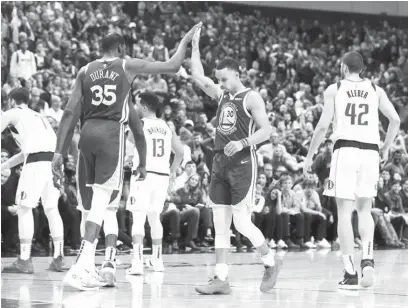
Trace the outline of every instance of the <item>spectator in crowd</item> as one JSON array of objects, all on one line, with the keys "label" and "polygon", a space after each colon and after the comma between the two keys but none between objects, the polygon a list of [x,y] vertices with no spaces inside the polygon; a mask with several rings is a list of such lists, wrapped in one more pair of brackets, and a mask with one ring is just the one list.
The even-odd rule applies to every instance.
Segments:
[{"label": "spectator in crowd", "polygon": [[314,181],[310,179],[303,181],[303,192],[302,190],[297,193],[297,198],[299,198],[300,206],[302,212],[305,218],[305,245],[310,246],[310,248],[316,247],[310,240],[312,235],[315,235],[316,245],[320,248],[331,248],[331,246],[326,239],[328,219],[324,213],[321,205],[319,196],[316,190],[316,185]]},{"label": "spectator in crowd", "polygon": [[[281,218],[282,216],[283,239],[288,247],[289,248],[298,248],[299,246],[302,248],[313,248],[313,245],[308,244],[308,245],[304,242],[305,230],[304,220],[304,216],[300,210],[300,203],[296,196],[295,192],[292,189],[293,183],[292,176],[286,175],[280,179],[280,183],[282,188],[282,211]],[[293,243],[291,239],[290,225],[296,229],[296,243]]]},{"label": "spectator in crowd", "polygon": [[28,50],[28,43],[27,36],[23,31],[19,36],[19,40],[20,48],[12,54],[11,58],[10,67],[10,75],[16,78],[21,78],[27,80],[36,73],[37,69],[34,54]]}]

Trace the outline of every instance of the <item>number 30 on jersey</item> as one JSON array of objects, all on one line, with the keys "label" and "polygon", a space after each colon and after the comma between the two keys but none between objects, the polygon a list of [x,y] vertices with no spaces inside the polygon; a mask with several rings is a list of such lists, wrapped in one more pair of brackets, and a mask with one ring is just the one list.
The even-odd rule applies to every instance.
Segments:
[{"label": "number 30 on jersey", "polygon": [[92,105],[98,106],[101,104],[108,106],[113,105],[116,101],[116,85],[107,85],[99,86],[101,85],[96,85],[90,88],[90,89],[92,93]]}]

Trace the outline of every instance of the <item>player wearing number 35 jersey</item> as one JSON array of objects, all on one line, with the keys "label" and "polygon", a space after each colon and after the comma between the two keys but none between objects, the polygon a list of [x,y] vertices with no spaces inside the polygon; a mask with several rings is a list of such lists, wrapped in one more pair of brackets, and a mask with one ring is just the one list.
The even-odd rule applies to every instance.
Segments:
[{"label": "player wearing number 35 jersey", "polygon": [[384,159],[387,159],[389,149],[398,132],[400,120],[398,115],[383,89],[368,80],[361,79],[359,75],[363,68],[363,60],[360,54],[356,52],[349,52],[344,56],[341,66],[341,71],[344,79],[335,84],[330,85],[325,92],[325,103],[322,115],[315,129],[304,169],[305,173],[310,172],[313,156],[324,139],[330,123],[333,122],[333,137],[334,145],[329,179],[324,193],[328,196],[336,197],[338,209],[338,232],[345,270],[344,279],[337,285],[341,289],[358,289],[358,278],[353,259],[354,240],[351,223],[351,213],[354,208],[354,202],[359,216],[359,230],[363,245],[363,255],[361,263],[362,274],[361,287],[371,287],[374,281],[373,241],[374,231],[374,224],[371,215],[372,200],[377,194],[377,184],[379,177],[380,151],[379,118],[379,109],[388,118],[390,123],[388,128],[387,135],[381,150]]},{"label": "player wearing number 35 jersey", "polygon": [[28,108],[29,94],[28,89],[20,88],[12,91],[9,96],[12,108],[1,115],[1,126],[2,132],[10,125],[17,131],[21,152],[17,154],[2,164],[2,170],[11,168],[24,162],[23,168],[19,180],[16,195],[16,201],[20,242],[21,248],[21,254],[10,270],[26,273],[33,274],[33,267],[30,256],[32,239],[34,231],[34,223],[32,211],[38,204],[40,197],[49,223],[51,234],[54,244],[54,259],[49,269],[61,272],[63,251],[63,225],[58,209],[58,201],[60,194],[53,184],[51,164],[56,144],[56,135],[48,120],[38,113]]},{"label": "player wearing number 35 jersey", "polygon": [[[178,71],[184,58],[187,45],[195,31],[195,27],[186,34],[180,43],[178,49],[171,59],[166,62],[152,62],[136,59],[123,59],[126,48],[124,38],[118,34],[114,33],[107,35],[102,41],[103,57],[81,68],[75,82],[73,92],[64,111],[57,135],[57,144],[53,161],[53,170],[56,186],[61,178],[62,157],[66,152],[72,138],[75,126],[81,116],[82,127],[79,144],[79,148],[84,164],[86,181],[86,185],[92,187],[93,191],[91,205],[81,204],[85,207],[90,209],[86,219],[84,237],[77,260],[66,276],[65,283],[82,290],[91,290],[106,284],[96,275],[94,259],[94,244],[107,211],[108,205],[113,193],[120,190],[123,179],[124,148],[125,144],[125,125],[128,123],[136,142],[136,147],[139,153],[140,161],[139,170],[140,180],[144,180],[145,176],[146,156],[146,144],[141,124],[129,99],[131,84],[137,74],[172,73]],[[109,284],[113,285],[115,268],[113,262],[109,262],[102,268],[101,275]],[[117,233],[117,223],[110,228]],[[110,224],[105,224],[104,228],[106,234]]]}]

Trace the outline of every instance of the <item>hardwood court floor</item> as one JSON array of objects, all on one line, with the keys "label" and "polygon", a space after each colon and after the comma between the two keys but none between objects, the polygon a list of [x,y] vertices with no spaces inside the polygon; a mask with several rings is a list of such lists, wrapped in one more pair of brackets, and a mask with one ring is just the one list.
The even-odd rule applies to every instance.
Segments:
[{"label": "hardwood court floor", "polygon": [[[125,267],[129,266],[131,256],[127,255],[118,257],[124,263],[119,266],[117,273],[118,284],[116,288],[89,292],[74,291],[62,286],[61,282],[65,273],[48,272],[49,257],[34,258],[35,275],[9,274],[3,273],[1,277],[1,307],[47,308],[52,307],[81,308],[92,308],[101,307],[106,308],[121,307],[188,308],[259,307],[275,307],[284,308],[311,307],[328,308],[334,307],[349,308],[360,307],[364,308],[381,307],[387,308],[396,307],[408,307],[408,250],[389,250],[375,251],[376,263],[376,284],[374,289],[356,291],[349,294],[344,294],[337,291],[337,282],[342,278],[342,267],[339,252],[325,251],[319,251],[278,253],[278,257],[283,258],[284,262],[276,287],[270,294],[264,294],[259,291],[259,285],[264,270],[256,253],[230,253],[230,278],[233,294],[225,296],[202,296],[195,293],[194,287],[206,283],[212,273],[215,254],[205,254],[164,255],[166,269],[165,273],[155,273],[146,271],[143,277],[132,276],[128,278],[125,273]],[[10,265],[15,259],[2,259],[3,265]],[[74,257],[66,257],[66,265],[72,263]],[[97,262],[101,262],[103,257],[97,257]]]}]

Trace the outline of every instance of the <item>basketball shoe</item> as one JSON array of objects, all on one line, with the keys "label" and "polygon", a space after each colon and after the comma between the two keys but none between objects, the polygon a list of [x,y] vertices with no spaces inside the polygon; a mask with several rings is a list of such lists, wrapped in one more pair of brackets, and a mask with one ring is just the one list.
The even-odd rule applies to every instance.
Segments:
[{"label": "basketball shoe", "polygon": [[344,275],[343,280],[338,283],[338,287],[339,289],[348,290],[358,290],[358,276],[357,272],[354,274],[350,274],[346,271],[344,271]]},{"label": "basketball shoe", "polygon": [[370,259],[365,259],[361,260],[361,272],[362,270],[361,285],[362,287],[367,288],[372,287],[374,284],[374,272],[375,274],[374,267],[374,260]]},{"label": "basketball shoe", "polygon": [[99,272],[100,277],[106,282],[105,286],[110,287],[114,287],[116,284],[116,262],[106,261],[104,261]]},{"label": "basketball shoe", "polygon": [[195,289],[198,293],[206,295],[226,294],[230,294],[232,291],[229,283],[227,279],[224,281],[220,280],[216,275],[213,279],[210,279],[209,283],[205,286],[196,287]]}]

